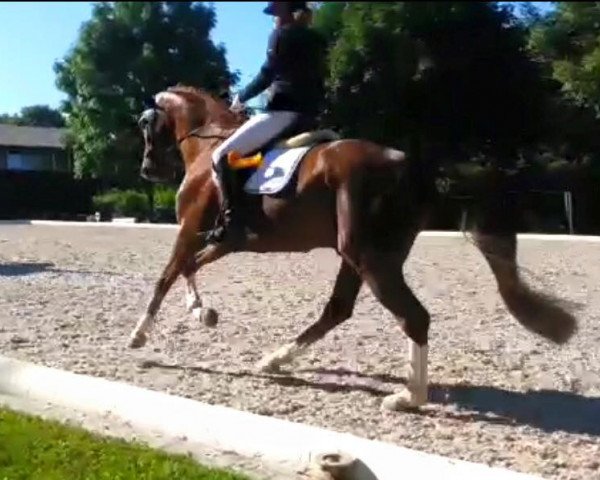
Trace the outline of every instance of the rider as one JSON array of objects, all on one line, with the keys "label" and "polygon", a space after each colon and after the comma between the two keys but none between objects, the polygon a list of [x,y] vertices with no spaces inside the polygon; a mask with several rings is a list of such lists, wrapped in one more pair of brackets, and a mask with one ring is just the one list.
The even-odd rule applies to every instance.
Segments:
[{"label": "rider", "polygon": [[230,168],[227,161],[227,152],[236,151],[243,156],[257,150],[300,121],[314,121],[319,114],[324,96],[324,71],[326,46],[319,34],[310,27],[311,13],[305,2],[269,2],[263,12],[274,17],[275,25],[268,42],[267,57],[258,74],[233,100],[230,109],[236,112],[243,111],[245,103],[269,87],[268,101],[264,112],[254,116],[245,123],[230,137],[215,150],[212,156],[213,166],[218,177],[223,197],[223,225],[209,232],[207,239],[210,243],[223,241],[227,238],[235,243],[242,240],[245,228],[239,205],[243,187],[238,184],[235,171]]}]

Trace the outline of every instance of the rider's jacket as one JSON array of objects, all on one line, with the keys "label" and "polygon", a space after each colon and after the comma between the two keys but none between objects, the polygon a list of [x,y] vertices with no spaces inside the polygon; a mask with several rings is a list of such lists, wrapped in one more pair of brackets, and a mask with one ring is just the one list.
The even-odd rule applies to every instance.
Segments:
[{"label": "rider's jacket", "polygon": [[267,53],[267,58],[256,77],[239,93],[240,101],[244,103],[269,87],[267,106],[266,111],[285,110],[311,115],[317,115],[321,109],[324,97],[324,87],[326,46],[324,40],[318,32],[311,28],[303,25],[289,24],[273,30],[269,39]]}]

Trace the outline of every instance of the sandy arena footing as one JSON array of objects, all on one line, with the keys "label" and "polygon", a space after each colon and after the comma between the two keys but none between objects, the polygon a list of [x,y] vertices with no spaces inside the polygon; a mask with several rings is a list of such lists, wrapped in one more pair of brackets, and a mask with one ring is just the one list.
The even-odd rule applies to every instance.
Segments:
[{"label": "sandy arena footing", "polygon": [[282,375],[257,374],[253,366],[262,356],[290,340],[318,316],[332,288],[339,260],[332,251],[319,250],[306,254],[235,254],[207,267],[197,278],[201,296],[222,315],[217,329],[206,329],[185,312],[184,283],[179,280],[167,297],[159,317],[159,327],[146,347],[135,352],[126,348],[129,333],[143,311],[159,273],[171,250],[175,229],[100,228],[0,225],[0,353],[9,357],[129,383],[206,402],[354,434],[428,452],[558,479],[600,478],[600,321],[600,267],[597,261],[600,246],[592,242],[521,240],[519,258],[529,283],[582,305],[579,334],[565,347],[554,346],[524,330],[508,315],[495,289],[494,279],[479,252],[461,237],[419,237],[405,269],[410,286],[432,314],[430,350],[430,406],[421,414],[381,412],[381,398],[399,388],[404,379],[406,341],[399,326],[364,287],[353,317],[312,348]]}]

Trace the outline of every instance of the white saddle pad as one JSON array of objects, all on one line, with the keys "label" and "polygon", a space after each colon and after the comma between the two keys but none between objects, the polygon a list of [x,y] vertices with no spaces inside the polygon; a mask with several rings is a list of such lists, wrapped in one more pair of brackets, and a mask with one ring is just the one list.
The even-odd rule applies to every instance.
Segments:
[{"label": "white saddle pad", "polygon": [[247,193],[256,195],[273,194],[280,192],[288,183],[306,152],[312,147],[308,146],[294,148],[279,148],[268,151],[265,156],[263,165],[254,172],[245,184],[244,188]]}]

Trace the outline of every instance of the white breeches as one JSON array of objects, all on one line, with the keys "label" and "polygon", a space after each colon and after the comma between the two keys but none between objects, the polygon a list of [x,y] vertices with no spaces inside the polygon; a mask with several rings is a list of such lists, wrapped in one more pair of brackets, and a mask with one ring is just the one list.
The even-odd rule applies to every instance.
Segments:
[{"label": "white breeches", "polygon": [[226,140],[213,152],[212,157],[213,165],[216,166],[225,156],[230,151],[236,150],[242,155],[246,155],[259,148],[277,136],[294,123],[300,116],[298,113],[289,111],[273,111],[255,115],[246,122],[231,136]]}]

